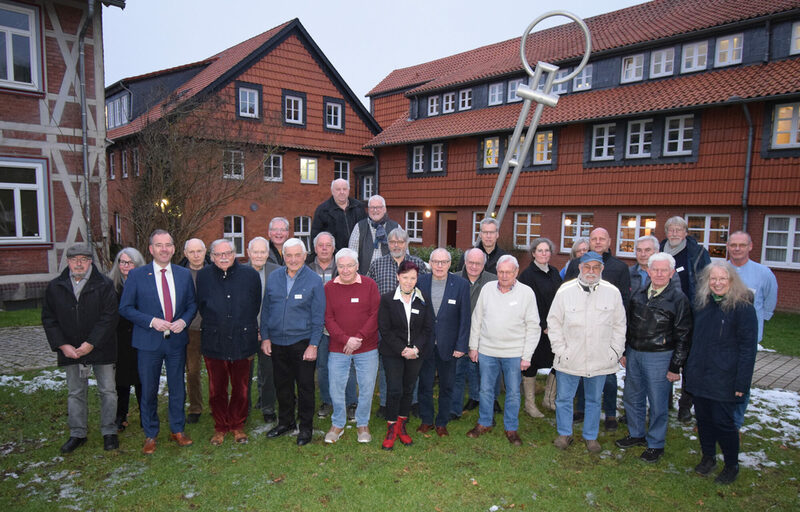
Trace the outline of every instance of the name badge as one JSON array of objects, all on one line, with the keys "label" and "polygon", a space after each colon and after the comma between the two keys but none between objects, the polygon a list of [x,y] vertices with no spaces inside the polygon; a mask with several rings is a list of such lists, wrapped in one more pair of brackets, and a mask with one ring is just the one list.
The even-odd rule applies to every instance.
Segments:
[{"label": "name badge", "polygon": [[456,304],[456,300],[454,299],[449,299],[448,301],[448,305],[449,304],[455,305]]},{"label": "name badge", "polygon": [[302,294],[295,294],[293,299],[300,300],[303,298]]},{"label": "name badge", "polygon": [[681,272],[685,270],[683,266],[679,267],[674,270],[677,272]]},{"label": "name badge", "polygon": [[357,303],[359,302],[359,298],[357,297],[355,297],[350,299],[351,303]]},{"label": "name badge", "polygon": [[510,302],[509,301],[509,306],[514,306],[518,304],[518,302],[514,301]]},{"label": "name badge", "polygon": [[412,314],[419,314],[419,310],[415,309],[412,308],[411,311]]}]

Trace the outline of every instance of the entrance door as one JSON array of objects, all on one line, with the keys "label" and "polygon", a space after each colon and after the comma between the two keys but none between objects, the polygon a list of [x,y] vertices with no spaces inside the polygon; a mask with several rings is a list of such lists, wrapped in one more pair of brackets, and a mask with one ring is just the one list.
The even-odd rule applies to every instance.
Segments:
[{"label": "entrance door", "polygon": [[456,245],[457,229],[457,216],[455,212],[440,212],[439,215],[438,238],[438,246],[443,247],[448,246],[455,247]]}]

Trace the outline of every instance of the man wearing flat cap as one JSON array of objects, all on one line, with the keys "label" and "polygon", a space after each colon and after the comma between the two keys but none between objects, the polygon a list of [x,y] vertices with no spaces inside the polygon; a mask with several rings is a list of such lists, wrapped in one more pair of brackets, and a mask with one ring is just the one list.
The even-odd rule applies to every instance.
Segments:
[{"label": "man wearing flat cap", "polygon": [[119,447],[115,421],[117,400],[114,365],[117,353],[116,327],[118,318],[116,293],[112,282],[94,266],[92,248],[85,244],[75,244],[67,249],[66,255],[68,267],[47,285],[42,312],[42,322],[48,342],[54,352],[58,353],[58,366],[65,368],[68,391],[68,413],[69,439],[61,448],[62,453],[69,453],[86,443],[88,430],[88,380],[90,373],[94,373],[100,398],[100,429],[105,450],[113,450]]}]

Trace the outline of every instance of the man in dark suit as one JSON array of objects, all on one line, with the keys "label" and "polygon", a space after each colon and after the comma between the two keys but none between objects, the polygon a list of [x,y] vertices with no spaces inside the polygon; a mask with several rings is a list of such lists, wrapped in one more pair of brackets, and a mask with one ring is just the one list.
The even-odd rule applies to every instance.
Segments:
[{"label": "man in dark suit", "polygon": [[193,443],[184,432],[185,421],[184,406],[185,398],[184,373],[188,332],[186,328],[191,322],[197,310],[194,285],[190,271],[170,262],[175,250],[173,238],[167,231],[158,229],[151,234],[149,241],[149,250],[154,259],[152,263],[130,271],[120,302],[120,314],[133,323],[132,345],[138,350],[138,366],[142,387],[141,420],[146,437],[142,453],[151,454],[155,451],[159,425],[157,396],[162,365],[166,364],[169,399],[169,415],[171,438],[181,446],[187,446]]},{"label": "man in dark suit", "polygon": [[418,285],[426,301],[432,304],[435,318],[433,335],[434,349],[423,360],[420,372],[418,394],[420,414],[422,422],[416,431],[424,433],[434,428],[433,386],[436,371],[439,375],[439,405],[435,423],[435,430],[439,436],[449,435],[446,427],[450,418],[452,395],[455,379],[456,361],[467,352],[469,339],[471,310],[470,303],[470,287],[466,280],[448,272],[451,264],[451,256],[445,248],[437,248],[432,252],[429,261],[433,274],[425,274],[419,277]]}]

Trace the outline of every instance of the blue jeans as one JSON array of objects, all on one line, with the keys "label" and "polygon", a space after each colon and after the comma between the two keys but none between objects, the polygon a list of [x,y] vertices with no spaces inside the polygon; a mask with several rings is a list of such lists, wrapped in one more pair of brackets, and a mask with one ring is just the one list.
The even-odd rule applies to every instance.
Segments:
[{"label": "blue jeans", "polygon": [[[88,430],[88,372],[85,377],[80,375],[83,364],[70,364],[63,367],[65,371],[68,391],[68,424],[70,431],[70,437],[86,438]],[[117,408],[117,397],[115,377],[115,364],[92,364],[92,368],[97,384],[97,389],[100,400],[100,430],[102,435],[117,434],[117,426],[114,422]]]},{"label": "blue jeans", "polygon": [[580,380],[584,381],[585,401],[585,413],[583,427],[583,438],[587,440],[596,440],[599,432],[600,408],[600,403],[606,376],[602,375],[591,377],[581,377],[565,373],[557,370],[556,375],[557,384],[556,413],[557,431],[559,435],[571,436],[573,421],[573,402]]},{"label": "blue jeans", "polygon": [[480,397],[480,388],[478,364],[471,361],[467,355],[456,360],[455,371],[455,376],[453,388],[453,396],[451,408],[451,413],[461,417],[463,409],[463,402],[464,388],[467,387],[468,394],[468,398],[472,400],[479,401]]},{"label": "blue jeans", "polygon": [[358,427],[368,426],[378,367],[378,351],[377,349],[366,352],[350,355],[338,352],[330,352],[328,362],[328,369],[330,390],[333,408],[332,425],[338,428],[344,428],[346,421],[345,381],[352,381],[351,374],[354,368],[358,383],[358,403],[356,411],[356,422]]},{"label": "blue jeans", "polygon": [[[610,374],[605,376],[605,381],[602,393],[602,409],[606,416],[607,417],[616,417],[617,413],[616,408],[617,384],[616,374]],[[578,386],[576,394],[577,394],[577,400],[576,411],[582,412],[585,408],[585,400],[583,388],[584,388],[582,380]]]},{"label": "blue jeans", "polygon": [[479,364],[481,379],[481,385],[479,413],[479,424],[485,427],[491,427],[494,413],[494,402],[496,395],[495,390],[498,375],[502,372],[505,381],[506,391],[503,415],[504,431],[518,431],[518,420],[520,401],[520,386],[521,380],[520,357],[502,358],[494,357],[479,353]]},{"label": "blue jeans", "polygon": [[455,376],[455,370],[457,359],[452,358],[445,360],[441,358],[438,349],[434,347],[434,353],[423,359],[422,367],[420,371],[418,386],[418,391],[420,418],[423,424],[434,424],[433,386],[437,370],[439,377],[438,412],[435,419],[435,426],[446,426],[449,421],[451,409],[453,387]]},{"label": "blue jeans", "polygon": [[[628,347],[626,351],[627,359],[625,385],[623,393],[623,400],[627,421],[628,430],[631,437],[646,437],[648,448],[664,448],[667,429],[669,396],[673,384],[666,379],[673,351],[655,352],[641,352]],[[646,427],[647,406],[649,402],[649,428]]]},{"label": "blue jeans", "polygon": [[[323,334],[318,348],[316,364],[317,372],[317,378],[319,387],[321,403],[328,404],[332,404],[332,400],[329,385],[329,335]],[[355,404],[357,400],[356,377],[356,373],[355,369],[351,367],[350,372],[345,391],[345,399],[347,405]]]},{"label": "blue jeans", "polygon": [[734,411],[734,423],[738,431],[743,426],[744,420],[744,415],[749,404],[750,392],[749,388],[745,393],[743,402],[737,402]]},{"label": "blue jeans", "polygon": [[163,340],[157,350],[138,350],[138,367],[142,389],[141,417],[143,429],[146,437],[154,438],[158,435],[160,428],[158,413],[158,392],[162,365],[166,366],[166,371],[168,391],[168,416],[171,433],[180,433],[184,431],[185,425],[185,396],[184,373],[186,354],[185,345],[180,345]]}]

